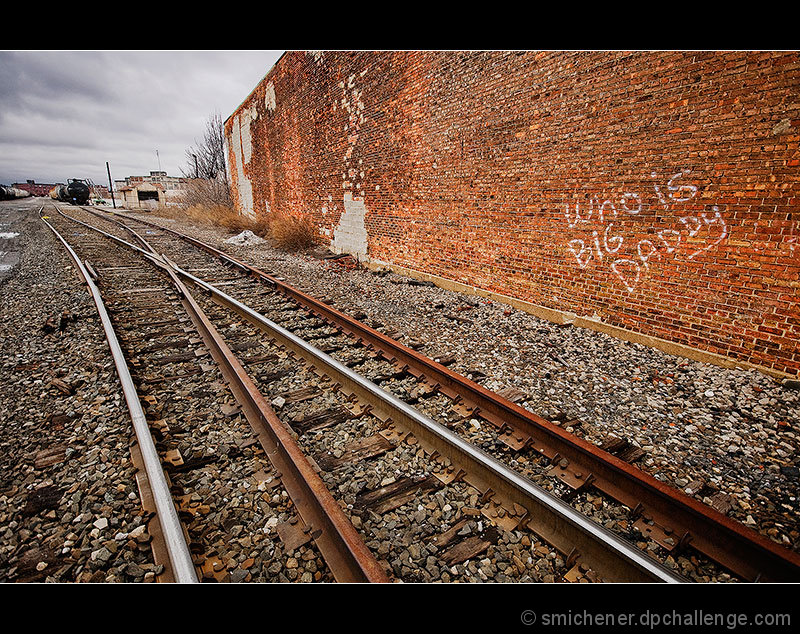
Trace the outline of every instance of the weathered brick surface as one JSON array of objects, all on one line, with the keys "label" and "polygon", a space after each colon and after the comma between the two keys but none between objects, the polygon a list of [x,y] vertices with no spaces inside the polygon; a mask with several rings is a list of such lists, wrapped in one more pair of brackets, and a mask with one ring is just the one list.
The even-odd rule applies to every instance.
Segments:
[{"label": "weathered brick surface", "polygon": [[226,123],[231,171],[240,209],[258,214],[280,211],[310,216],[319,224],[321,240],[336,249],[411,268],[553,308],[601,318],[604,322],[790,373],[799,371],[800,214],[798,207],[800,56],[792,52],[546,52],[542,53],[448,52],[308,53],[287,53]]}]

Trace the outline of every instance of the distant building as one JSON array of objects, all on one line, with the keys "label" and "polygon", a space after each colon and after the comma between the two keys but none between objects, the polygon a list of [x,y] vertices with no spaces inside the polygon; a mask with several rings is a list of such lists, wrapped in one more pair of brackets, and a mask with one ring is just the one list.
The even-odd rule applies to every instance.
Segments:
[{"label": "distant building", "polygon": [[142,183],[127,185],[122,185],[117,187],[117,194],[120,206],[128,209],[155,208],[163,205],[167,205],[167,198],[165,189],[163,185],[159,183]]},{"label": "distant building", "polygon": [[149,176],[130,176],[124,179],[114,181],[115,189],[121,197],[120,205],[128,209],[143,208],[150,208],[178,204],[189,179],[169,176],[164,171],[151,171]]},{"label": "distant building", "polygon": [[37,183],[33,180],[27,180],[26,183],[14,183],[12,186],[16,188],[30,192],[31,196],[48,196],[50,191],[55,187],[64,183],[47,184]]},{"label": "distant building", "polygon": [[109,191],[107,186],[101,185],[95,185],[90,185],[90,190],[93,198],[98,198],[105,199],[110,197]]}]

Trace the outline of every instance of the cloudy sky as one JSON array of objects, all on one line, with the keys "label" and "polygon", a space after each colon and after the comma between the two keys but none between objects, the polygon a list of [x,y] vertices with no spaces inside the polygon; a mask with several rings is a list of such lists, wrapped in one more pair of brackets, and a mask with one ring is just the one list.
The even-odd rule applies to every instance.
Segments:
[{"label": "cloudy sky", "polygon": [[190,169],[184,154],[203,137],[207,119],[217,111],[225,120],[268,72],[284,51],[0,51],[0,185],[29,180],[45,183],[65,182],[69,178],[86,178],[107,186],[106,160],[110,164],[112,180],[134,175],[145,175],[160,168],[175,177]]}]

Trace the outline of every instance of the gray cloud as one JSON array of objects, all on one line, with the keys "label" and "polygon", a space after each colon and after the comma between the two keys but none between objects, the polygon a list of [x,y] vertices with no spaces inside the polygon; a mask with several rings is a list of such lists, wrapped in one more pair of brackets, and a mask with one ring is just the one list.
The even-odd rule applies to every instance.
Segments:
[{"label": "gray cloud", "polygon": [[208,117],[218,111],[226,119],[274,64],[282,51],[39,51],[0,51],[0,183],[7,184],[33,179],[39,182],[63,182],[68,178],[89,178],[99,184],[107,184],[105,161],[110,163],[113,178],[145,174],[158,168],[157,149],[162,169],[177,177],[186,168],[185,151],[202,137]]}]

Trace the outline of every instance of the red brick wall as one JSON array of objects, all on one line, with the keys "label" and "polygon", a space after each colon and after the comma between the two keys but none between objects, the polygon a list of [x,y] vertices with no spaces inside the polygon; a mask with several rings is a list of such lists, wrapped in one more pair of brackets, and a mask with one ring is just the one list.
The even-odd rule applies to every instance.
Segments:
[{"label": "red brick wall", "polygon": [[[798,197],[800,118],[800,54],[788,52],[552,52],[536,53],[452,52],[308,53],[287,53],[226,123],[231,170],[240,208],[308,215],[318,224],[324,244],[335,238],[349,200],[357,203],[363,217],[369,258],[412,268],[549,307],[602,318],[603,322],[794,374],[799,370],[800,215]],[[244,164],[241,113],[251,112],[249,162]],[[346,235],[337,241],[348,251]]]}]

